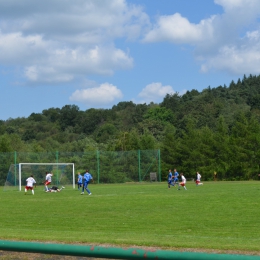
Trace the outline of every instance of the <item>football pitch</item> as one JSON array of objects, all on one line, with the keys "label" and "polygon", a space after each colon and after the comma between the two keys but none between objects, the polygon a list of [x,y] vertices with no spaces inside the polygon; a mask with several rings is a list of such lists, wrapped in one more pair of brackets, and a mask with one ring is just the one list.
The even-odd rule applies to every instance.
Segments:
[{"label": "football pitch", "polygon": [[89,184],[92,195],[80,195],[80,191],[67,187],[59,193],[45,193],[42,186],[38,186],[35,190],[35,196],[29,190],[25,196],[23,191],[4,191],[3,186],[0,198],[1,211],[0,218],[0,240],[51,242],[55,243],[112,245],[123,247],[145,246],[174,250],[181,249],[205,249],[251,251],[260,251],[260,181],[246,181],[244,182],[206,182],[200,186],[196,186],[194,182],[187,182],[187,191],[183,189],[179,190],[175,187],[168,189],[166,182],[160,183],[106,184]]}]

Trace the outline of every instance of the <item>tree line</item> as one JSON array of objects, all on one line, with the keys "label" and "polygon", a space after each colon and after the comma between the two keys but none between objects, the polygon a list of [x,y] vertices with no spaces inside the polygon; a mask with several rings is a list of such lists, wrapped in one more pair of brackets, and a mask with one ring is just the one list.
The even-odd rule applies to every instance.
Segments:
[{"label": "tree line", "polygon": [[[260,76],[249,75],[232,82],[227,86],[219,86],[215,88],[208,87],[200,92],[194,89],[182,95],[178,93],[166,95],[161,104],[136,104],[132,102],[120,102],[109,109],[89,109],[82,112],[77,105],[66,105],[61,108],[48,108],[39,113],[33,113],[27,118],[11,118],[7,120],[0,120],[0,153],[7,153],[15,151],[41,153],[59,151],[70,152],[109,151],[151,150],[161,149],[162,179],[165,179],[169,168],[177,168],[179,172],[184,172],[186,177],[190,178],[195,177],[196,171],[200,171],[205,180],[213,180],[213,173],[217,172],[218,179],[235,180],[258,179],[260,158]],[[6,176],[0,176],[3,181]]]}]

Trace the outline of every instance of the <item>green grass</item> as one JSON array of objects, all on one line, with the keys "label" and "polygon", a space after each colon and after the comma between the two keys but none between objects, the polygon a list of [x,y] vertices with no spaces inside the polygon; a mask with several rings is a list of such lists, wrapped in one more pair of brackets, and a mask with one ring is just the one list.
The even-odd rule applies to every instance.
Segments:
[{"label": "green grass", "polygon": [[251,251],[260,250],[260,193],[260,183],[256,181],[248,182],[207,182],[202,186],[197,186],[192,182],[187,183],[187,192],[183,188],[179,191],[175,188],[168,189],[166,183],[118,184],[101,185],[90,185],[91,196],[86,195],[82,196],[79,191],[68,187],[60,193],[43,193],[43,187],[36,187],[34,196],[29,192],[25,197],[24,192],[12,191],[1,192],[0,199],[1,210],[0,219],[0,239],[48,242],[82,243],[95,244],[113,244],[117,246],[149,246],[160,247],[164,249],[187,248]]}]

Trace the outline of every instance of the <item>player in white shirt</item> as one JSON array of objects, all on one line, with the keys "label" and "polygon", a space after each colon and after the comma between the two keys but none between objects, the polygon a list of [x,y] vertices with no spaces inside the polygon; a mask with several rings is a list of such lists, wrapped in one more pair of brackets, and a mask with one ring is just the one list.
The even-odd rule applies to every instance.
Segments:
[{"label": "player in white shirt", "polygon": [[201,176],[199,172],[197,172],[197,176],[196,183],[197,187],[198,185],[202,185],[204,184],[200,182],[201,178]]},{"label": "player in white shirt", "polygon": [[33,179],[33,175],[30,176],[30,177],[26,179],[27,185],[26,183],[25,190],[25,196],[27,193],[28,188],[30,191],[31,189],[33,196],[34,194],[34,184],[36,184],[36,182],[34,178]]},{"label": "player in white shirt", "polygon": [[178,191],[179,189],[180,191],[180,186],[181,186],[186,190],[187,190],[186,185],[185,187],[186,183],[186,179],[183,174],[183,173],[180,174],[181,178],[181,183],[179,183]]},{"label": "player in white shirt", "polygon": [[48,191],[48,185],[51,184],[53,174],[51,173],[53,172],[48,173],[47,171],[46,174],[46,179],[44,183],[45,187],[45,191]]}]

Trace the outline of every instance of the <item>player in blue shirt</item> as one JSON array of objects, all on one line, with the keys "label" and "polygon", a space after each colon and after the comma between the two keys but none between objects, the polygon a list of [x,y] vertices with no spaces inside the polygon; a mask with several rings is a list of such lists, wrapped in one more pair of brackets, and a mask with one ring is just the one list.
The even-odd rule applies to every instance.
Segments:
[{"label": "player in blue shirt", "polygon": [[82,180],[83,178],[80,172],[78,172],[78,182],[77,180],[78,187],[78,189],[79,191],[81,186],[82,188]]},{"label": "player in blue shirt", "polygon": [[84,193],[84,190],[85,188],[88,193],[88,195],[91,195],[91,193],[89,189],[87,188],[90,181],[92,180],[93,183],[94,181],[92,176],[88,171],[87,169],[86,172],[83,177],[84,181],[84,183],[82,187],[82,190],[81,195],[85,194]]},{"label": "player in blue shirt", "polygon": [[170,188],[170,186],[174,186],[174,184],[172,184],[172,180],[173,176],[172,175],[172,171],[173,170],[169,169],[168,178],[168,188]]},{"label": "player in blue shirt", "polygon": [[173,187],[174,185],[179,183],[178,178],[179,174],[176,169],[174,169],[174,173],[173,182]]}]

